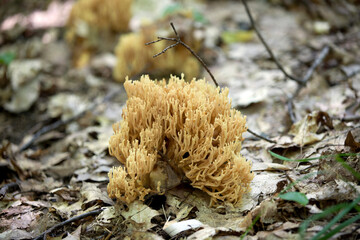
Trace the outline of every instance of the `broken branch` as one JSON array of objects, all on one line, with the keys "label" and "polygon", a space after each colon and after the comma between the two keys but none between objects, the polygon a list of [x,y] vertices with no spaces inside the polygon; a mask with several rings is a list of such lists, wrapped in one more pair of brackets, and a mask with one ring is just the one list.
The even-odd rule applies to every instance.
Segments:
[{"label": "broken branch", "polygon": [[293,109],[293,102],[294,98],[296,98],[302,88],[305,86],[315,70],[321,63],[325,58],[329,52],[330,48],[326,45],[322,50],[311,66],[306,73],[303,78],[298,78],[293,76],[286,72],[282,65],[281,65],[277,59],[269,46],[264,39],[261,33],[257,27],[247,3],[246,0],[242,0],[242,2],[245,8],[247,14],[249,18],[251,24],[257,35],[272,59],[283,74],[288,78],[298,83],[298,87],[294,94],[288,99],[287,105],[290,117],[293,123],[294,122],[296,121],[294,113],[292,107]]},{"label": "broken branch", "polygon": [[206,70],[211,77],[216,87],[218,87],[219,86],[215,78],[211,72],[208,67],[202,59],[192,50],[190,46],[183,42],[177,32],[172,22],[170,24],[176,36],[176,38],[158,37],[158,39],[154,41],[146,43],[145,45],[148,45],[153,44],[159,42],[163,40],[177,42],[167,47],[162,51],[160,53],[156,54],[153,56],[154,58],[164,53],[169,49],[176,46],[176,45],[180,44],[186,48],[202,65]]},{"label": "broken branch", "polygon": [[99,214],[104,210],[102,209],[97,209],[74,217],[57,224],[44,232],[34,239],[35,240],[39,240],[43,239],[45,240],[47,239],[47,235],[51,233],[54,230],[61,227],[73,222],[76,221],[80,220],[89,216],[95,216]]},{"label": "broken branch", "polygon": [[13,191],[20,188],[18,182],[10,182],[12,183],[8,183],[2,186],[0,190],[0,199],[3,199],[7,192],[9,191]]},{"label": "broken branch", "polygon": [[291,121],[294,122],[296,122],[295,113],[294,115],[293,108],[293,100],[297,97],[300,92],[300,91],[306,84],[311,77],[314,71],[318,65],[322,62],[329,52],[330,49],[329,46],[325,46],[322,50],[306,73],[304,78],[303,81],[304,84],[300,84],[298,85],[296,90],[292,96],[288,98],[287,106]]}]

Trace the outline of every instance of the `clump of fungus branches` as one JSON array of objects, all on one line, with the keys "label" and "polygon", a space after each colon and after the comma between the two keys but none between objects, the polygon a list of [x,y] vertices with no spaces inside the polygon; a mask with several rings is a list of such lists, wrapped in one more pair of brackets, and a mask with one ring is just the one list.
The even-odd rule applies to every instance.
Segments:
[{"label": "clump of fungus branches", "polygon": [[131,12],[131,8],[133,0],[79,0],[73,5],[67,24],[66,38],[72,48],[74,56],[74,63],[76,67],[82,67],[87,64],[91,56],[100,46],[107,45],[106,43],[111,43],[117,34],[128,31],[129,29],[129,22],[132,15]]},{"label": "clump of fungus branches", "polygon": [[231,108],[231,102],[228,97],[228,89],[216,88],[202,80],[187,82],[174,76],[167,81],[153,81],[147,76],[142,76],[140,81],[125,81],[124,86],[128,95],[126,106],[123,111],[123,118],[120,122],[113,125],[114,133],[110,140],[109,148],[110,154],[116,157],[124,166],[113,168],[109,173],[108,194],[128,203],[138,199],[143,200],[146,195],[153,192],[162,193],[170,175],[159,177],[159,174],[169,173],[169,168],[181,178],[189,180],[194,188],[200,189],[210,195],[212,207],[222,202],[229,202],[235,205],[240,204],[243,194],[250,190],[249,184],[253,178],[251,171],[251,163],[239,154],[243,139],[242,135],[246,130],[246,118],[238,111]]}]

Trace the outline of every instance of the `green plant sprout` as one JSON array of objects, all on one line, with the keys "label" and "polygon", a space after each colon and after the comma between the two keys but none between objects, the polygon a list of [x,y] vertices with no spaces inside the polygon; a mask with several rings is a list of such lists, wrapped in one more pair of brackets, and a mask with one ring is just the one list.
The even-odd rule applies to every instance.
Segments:
[{"label": "green plant sprout", "polygon": [[8,66],[15,58],[15,54],[11,52],[3,52],[5,53],[0,53],[0,65],[3,65]]},{"label": "green plant sprout", "polygon": [[[337,222],[341,220],[348,212],[354,209],[359,213],[360,211],[360,207],[357,205],[360,201],[360,195],[350,203],[341,203],[330,207],[326,209],[322,212],[314,215],[305,220],[299,227],[299,233],[302,239],[304,239],[306,231],[311,222],[325,218],[332,214],[339,212],[329,223],[325,225],[321,231],[320,231],[310,239],[315,240],[322,240],[329,239],[344,228],[357,221],[360,219],[360,214],[348,219],[334,227]],[[342,157],[355,156],[359,156],[359,153],[342,153],[331,155],[326,155],[318,157],[301,159],[290,159],[275,153],[271,151],[268,152],[275,158],[285,161],[298,162],[309,162],[313,160],[323,159],[325,158],[334,157],[336,161],[340,163],[344,168],[350,172],[360,181],[360,173],[358,172],[344,161]],[[284,193],[289,189],[297,183],[306,179],[313,175],[319,172],[308,174],[294,182],[290,184],[280,193],[279,198],[286,200],[289,200],[297,202],[303,205],[307,205],[308,200],[305,194],[298,192],[290,192]]]},{"label": "green plant sprout", "polygon": [[247,236],[251,229],[253,229],[253,227],[260,218],[260,215],[262,214],[258,214],[254,219],[252,222],[253,223],[249,226],[248,227],[244,233],[240,236],[240,240],[242,240]]}]

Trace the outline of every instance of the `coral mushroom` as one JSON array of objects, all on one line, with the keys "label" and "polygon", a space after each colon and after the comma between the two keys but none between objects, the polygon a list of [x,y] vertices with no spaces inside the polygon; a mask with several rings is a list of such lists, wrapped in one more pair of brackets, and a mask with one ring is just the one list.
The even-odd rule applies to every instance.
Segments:
[{"label": "coral mushroom", "polygon": [[89,59],[91,54],[104,42],[111,42],[114,37],[115,33],[127,32],[129,28],[129,22],[132,15],[131,10],[132,0],[79,0],[74,5],[70,14],[67,25],[66,39],[72,46],[74,51],[75,63],[76,67],[82,67]]},{"label": "coral mushroom", "polygon": [[[124,166],[113,168],[109,173],[108,195],[129,203],[137,199],[143,200],[146,195],[151,192],[160,193],[169,186],[164,186],[169,182],[170,172],[181,177],[189,180],[194,188],[200,189],[210,195],[212,207],[226,201],[236,205],[241,203],[242,195],[250,190],[249,184],[253,178],[251,171],[251,163],[240,154],[242,135],[246,130],[246,118],[238,111],[231,108],[231,102],[228,97],[228,89],[216,88],[202,80],[188,82],[173,76],[167,81],[151,81],[148,76],[142,76],[139,82],[126,80],[124,84],[128,97],[122,121],[113,125],[114,133],[110,140],[109,148],[110,154],[116,157]],[[157,176],[156,171],[169,174],[162,178]]]}]

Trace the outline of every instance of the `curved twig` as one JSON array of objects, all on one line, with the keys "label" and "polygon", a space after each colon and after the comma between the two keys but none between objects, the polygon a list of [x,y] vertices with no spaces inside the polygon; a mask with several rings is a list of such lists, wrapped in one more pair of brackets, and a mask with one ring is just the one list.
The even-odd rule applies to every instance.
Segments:
[{"label": "curved twig", "polygon": [[34,238],[34,240],[39,240],[43,239],[45,240],[47,239],[47,235],[51,233],[54,230],[61,227],[73,222],[76,221],[80,220],[89,216],[95,216],[99,214],[104,210],[102,209],[97,209],[74,217],[64,221],[60,223],[55,225],[38,236],[39,237]]},{"label": "curved twig", "polygon": [[283,67],[279,62],[275,56],[271,49],[266,42],[261,33],[258,29],[256,25],[246,0],[241,0],[244,6],[252,26],[260,40],[266,49],[272,59],[283,74],[288,78],[298,83],[298,87],[293,95],[288,98],[287,105],[288,111],[292,122],[296,121],[295,115],[293,111],[293,101],[298,95],[301,89],[306,86],[307,83],[315,70],[321,63],[329,53],[330,47],[326,45],[323,48],[320,53],[306,73],[303,78],[298,78],[287,73]]},{"label": "curved twig", "polygon": [[295,77],[287,73],[285,69],[283,67],[279,62],[275,56],[271,49],[266,42],[257,27],[254,20],[250,10],[247,4],[246,0],[242,0],[242,2],[245,8],[247,14],[249,18],[251,24],[257,35],[269,54],[270,56],[277,66],[283,73],[286,77],[290,79],[295,81],[300,84],[305,84],[305,82],[301,79]]},{"label": "curved twig", "polygon": [[275,143],[276,145],[277,142],[273,140],[268,139],[256,133],[249,129],[247,129],[248,132],[257,137],[270,143]]},{"label": "curved twig", "polygon": [[190,46],[189,46],[181,40],[172,22],[170,24],[176,36],[176,38],[158,37],[158,39],[157,40],[146,43],[144,44],[147,45],[153,44],[163,40],[177,42],[167,47],[162,51],[158,53],[153,56],[154,58],[164,53],[169,49],[176,46],[176,45],[180,44],[186,48],[203,66],[211,77],[213,81],[217,88],[219,86],[215,78],[211,72],[208,67],[202,59],[192,50]]},{"label": "curved twig", "polygon": [[7,192],[10,191],[18,189],[20,189],[19,183],[17,181],[15,182],[8,183],[2,186],[0,190],[0,200],[3,199]]}]

